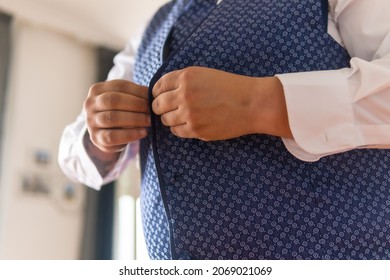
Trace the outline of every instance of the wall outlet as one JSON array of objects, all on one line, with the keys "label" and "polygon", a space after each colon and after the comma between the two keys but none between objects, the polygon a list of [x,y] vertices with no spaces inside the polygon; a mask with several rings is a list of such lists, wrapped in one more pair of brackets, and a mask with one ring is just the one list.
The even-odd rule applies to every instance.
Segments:
[{"label": "wall outlet", "polygon": [[47,176],[46,176],[42,174],[31,173],[29,174],[24,174],[22,178],[22,188],[23,192],[39,194],[44,194],[46,195],[50,193],[50,188],[49,188]]}]

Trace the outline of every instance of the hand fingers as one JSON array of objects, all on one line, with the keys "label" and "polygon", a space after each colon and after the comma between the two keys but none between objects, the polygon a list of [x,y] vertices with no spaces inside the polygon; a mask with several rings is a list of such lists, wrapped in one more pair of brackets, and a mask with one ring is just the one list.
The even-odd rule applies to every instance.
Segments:
[{"label": "hand fingers", "polygon": [[166,92],[176,90],[179,86],[179,77],[182,71],[181,70],[177,70],[166,74],[157,81],[152,90],[153,97],[155,98],[161,94]]},{"label": "hand fingers", "polygon": [[146,136],[147,132],[146,127],[150,126],[150,120],[148,100],[148,91],[147,87],[141,86],[125,80],[113,80],[94,84],[90,89],[88,97],[84,103],[84,107],[87,117],[87,125],[91,140],[100,150],[113,153],[121,150],[130,142],[138,140]]},{"label": "hand fingers", "polygon": [[134,128],[130,129],[99,129],[94,132],[90,133],[92,142],[96,146],[101,150],[105,152],[115,152],[119,151],[126,145],[130,142],[142,139],[147,135],[147,130],[144,128]]},{"label": "hand fingers", "polygon": [[90,96],[96,96],[101,94],[105,92],[120,92],[136,96],[143,99],[148,100],[148,88],[144,86],[141,86],[129,81],[125,80],[111,80],[113,81],[108,81],[97,83],[91,86],[89,93]]},{"label": "hand fingers", "polygon": [[176,136],[182,138],[196,138],[200,139],[195,132],[188,124],[181,124],[183,125],[179,125],[170,127],[171,132]]},{"label": "hand fingers", "polygon": [[127,111],[142,113],[149,113],[149,105],[147,100],[133,95],[126,94],[119,92],[106,92],[97,96],[94,103],[91,105],[93,106],[92,110],[97,111],[106,111],[110,110]]},{"label": "hand fingers", "polygon": [[155,114],[160,115],[161,115],[168,112],[173,111],[178,109],[177,100],[176,100],[178,95],[176,91],[168,91],[163,94],[158,96],[153,100],[152,105],[152,109]]},{"label": "hand fingers", "polygon": [[94,128],[120,128],[141,127],[147,127],[151,125],[150,114],[137,113],[121,111],[106,111],[104,112],[99,112],[94,114],[87,119],[88,126]]},{"label": "hand fingers", "polygon": [[175,110],[164,114],[161,116],[161,120],[164,125],[167,126],[171,127],[181,125],[186,124],[186,122],[183,117],[182,114],[180,114],[179,110]]}]

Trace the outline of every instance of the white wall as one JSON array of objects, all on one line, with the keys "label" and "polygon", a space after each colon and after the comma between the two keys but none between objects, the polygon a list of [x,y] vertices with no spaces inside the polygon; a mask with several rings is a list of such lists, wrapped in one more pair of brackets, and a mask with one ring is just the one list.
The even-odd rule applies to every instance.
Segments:
[{"label": "white wall", "polygon": [[0,9],[12,14],[23,19],[74,37],[81,41],[88,42],[97,45],[101,45],[116,49],[122,48],[130,36],[141,31],[157,8],[170,0],[0,0]]},{"label": "white wall", "polygon": [[[3,169],[0,185],[1,194],[0,199],[0,259],[77,259],[79,255],[84,206],[84,187],[72,185],[76,193],[74,199],[67,199],[63,190],[69,183],[60,170],[56,160],[60,136],[65,125],[73,121],[80,111],[84,99],[90,85],[95,80],[95,53],[94,48],[55,32],[43,29],[22,21],[16,21],[14,33],[11,79],[7,102],[2,165]],[[29,178],[37,176],[45,181],[48,194],[23,190],[23,178]],[[34,155],[38,150],[49,155],[49,164],[37,164]]]},{"label": "white wall", "polygon": [[[117,49],[122,48],[130,35],[142,30],[142,27],[159,6],[169,0],[0,0],[0,9],[14,16],[16,20],[11,78],[7,104],[6,121],[3,143],[2,174],[0,174],[0,259],[77,259],[79,255],[84,206],[83,198],[85,187],[70,185],[76,192],[75,198],[69,200],[64,197],[64,188],[70,183],[57,167],[56,160],[58,146],[61,133],[65,125],[73,121],[79,112],[86,93],[95,76],[95,55],[93,46],[101,45]],[[23,190],[23,179],[31,180],[36,177],[44,180],[48,194]],[[42,165],[36,162],[34,155],[38,150],[50,156],[50,163]],[[130,184],[124,193],[129,194]],[[116,249],[122,246],[116,241]],[[133,177],[132,182],[140,180]],[[118,222],[116,232],[120,231]],[[117,258],[121,255],[116,251]]]}]

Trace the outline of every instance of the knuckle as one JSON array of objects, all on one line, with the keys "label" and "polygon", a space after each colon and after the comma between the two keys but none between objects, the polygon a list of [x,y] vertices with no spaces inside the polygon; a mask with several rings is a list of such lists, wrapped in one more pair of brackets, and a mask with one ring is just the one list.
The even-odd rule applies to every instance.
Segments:
[{"label": "knuckle", "polygon": [[186,68],[185,68],[181,70],[180,76],[181,80],[185,81],[183,82],[190,81],[191,81],[193,77],[194,73],[194,68],[190,67]]},{"label": "knuckle", "polygon": [[184,104],[193,104],[194,101],[195,103],[195,88],[189,83],[185,82],[180,84],[180,95],[181,99],[180,101]]},{"label": "knuckle", "polygon": [[163,81],[162,83],[163,78],[160,79],[156,82],[154,86],[154,91],[158,93],[160,93],[162,91]]},{"label": "knuckle", "polygon": [[111,125],[113,122],[114,117],[113,112],[109,111],[107,112],[106,112],[102,115],[104,116],[103,121],[106,123],[104,124]]},{"label": "knuckle", "polygon": [[164,76],[159,80],[158,80],[153,89],[153,92],[157,98],[160,94],[161,94],[167,91],[167,83],[166,79],[168,79]]},{"label": "knuckle", "polygon": [[113,112],[109,111],[105,112],[103,112],[98,114],[96,118],[96,121],[98,125],[103,126],[111,126],[113,122]]},{"label": "knuckle", "polygon": [[105,93],[102,97],[102,100],[103,104],[107,105],[111,108],[116,106],[119,102],[119,96],[114,93],[110,92],[109,93]]},{"label": "knuckle", "polygon": [[95,96],[99,94],[101,86],[102,86],[102,83],[96,83],[92,85],[91,85],[89,89],[89,94],[87,95],[91,96]]},{"label": "knuckle", "polygon": [[119,91],[125,91],[125,90],[129,84],[129,82],[125,80],[120,79],[116,79],[108,82],[111,83],[111,86]]},{"label": "knuckle", "polygon": [[190,86],[184,85],[182,89],[182,93],[181,95],[183,104],[191,104],[193,101],[193,94],[191,93],[191,89],[188,87]]},{"label": "knuckle", "polygon": [[97,126],[104,126],[105,124],[105,118],[104,114],[106,113],[100,113],[96,115],[95,120],[94,120]]},{"label": "knuckle", "polygon": [[152,108],[153,112],[157,115],[161,115],[163,112],[163,103],[161,99],[162,98],[158,98],[154,100],[152,104]]},{"label": "knuckle", "polygon": [[161,118],[161,122],[164,124],[162,125],[168,126],[169,123],[167,118],[166,115],[162,115]]},{"label": "knuckle", "polygon": [[115,136],[113,132],[114,131],[105,130],[107,131],[102,132],[102,137],[101,141],[103,145],[107,146],[111,146],[115,144]]},{"label": "knuckle", "polygon": [[152,106],[153,112],[157,114],[158,115],[159,115],[160,101],[157,99],[156,99],[152,102]]},{"label": "knuckle", "polygon": [[93,98],[89,97],[87,97],[83,104],[83,108],[85,112],[89,112],[92,109],[94,101],[93,102]]}]

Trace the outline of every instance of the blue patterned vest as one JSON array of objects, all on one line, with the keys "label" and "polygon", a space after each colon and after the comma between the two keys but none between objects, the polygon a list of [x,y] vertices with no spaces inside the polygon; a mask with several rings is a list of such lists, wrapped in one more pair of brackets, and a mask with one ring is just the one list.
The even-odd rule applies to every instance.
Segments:
[{"label": "blue patterned vest", "polygon": [[[158,116],[152,116],[152,127],[148,138],[141,141],[142,190],[141,203],[145,235],[150,257],[156,259],[390,259],[390,185],[389,150],[357,150],[326,157],[314,163],[302,162],[289,154],[279,138],[265,135],[250,135],[226,141],[206,142],[194,139],[181,139],[171,134],[169,128],[163,126]],[[348,67],[350,58],[345,50],[326,33],[322,0],[225,0],[218,6],[212,0],[177,0],[167,4],[158,11],[146,31],[138,54],[134,78],[137,83],[152,87],[163,74],[190,66],[202,66],[253,77],[273,76],[278,73],[327,70]]]}]

